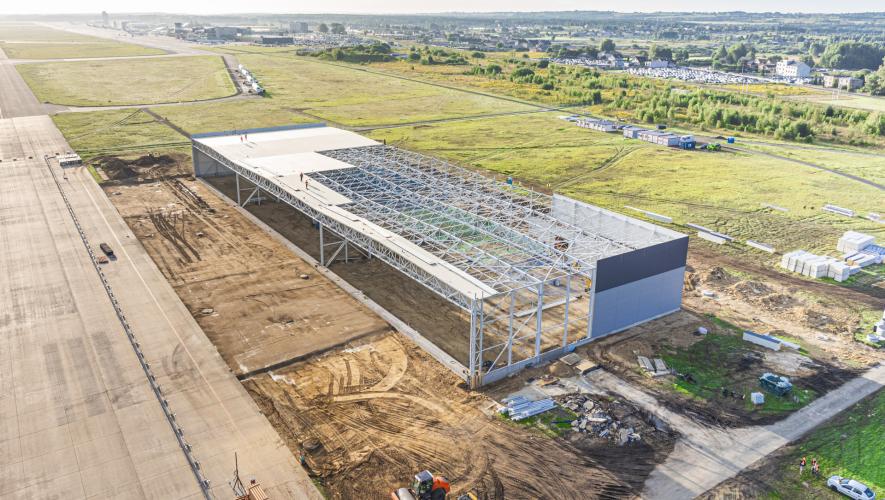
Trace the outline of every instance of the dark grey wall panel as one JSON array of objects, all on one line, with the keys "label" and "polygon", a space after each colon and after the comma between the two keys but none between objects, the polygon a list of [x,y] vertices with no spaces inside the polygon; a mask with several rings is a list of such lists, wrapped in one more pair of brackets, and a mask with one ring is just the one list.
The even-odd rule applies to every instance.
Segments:
[{"label": "dark grey wall panel", "polygon": [[688,246],[688,236],[599,260],[597,264],[596,283],[596,294],[632,282],[685,266]]},{"label": "dark grey wall panel", "polygon": [[592,338],[596,338],[617,332],[645,321],[676,311],[681,307],[684,267],[681,267],[635,281],[595,294],[594,311],[592,323]]}]

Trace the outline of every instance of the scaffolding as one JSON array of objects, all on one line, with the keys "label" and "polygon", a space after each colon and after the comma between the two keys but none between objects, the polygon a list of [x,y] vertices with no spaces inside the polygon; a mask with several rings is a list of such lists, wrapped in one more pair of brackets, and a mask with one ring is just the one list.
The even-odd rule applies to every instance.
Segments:
[{"label": "scaffolding", "polygon": [[[463,310],[469,318],[469,356],[461,373],[472,387],[496,380],[526,366],[551,359],[591,339],[596,261],[647,246],[646,235],[638,235],[636,241],[621,238],[625,233],[614,227],[591,231],[554,216],[554,197],[483,176],[432,157],[384,145],[366,146],[320,151],[321,155],[341,162],[341,168],[305,171],[304,177],[343,196],[347,201],[332,207],[316,204],[276,178],[244,162],[231,160],[200,141],[194,140],[195,163],[199,152],[237,175],[238,194],[241,176],[255,187],[252,196],[263,192],[313,218],[320,231],[321,251],[331,244],[338,245],[328,263],[323,255],[320,262],[325,266],[350,245],[371,258],[378,258]],[[405,240],[438,258],[444,265],[422,262],[391,241],[366,232],[364,222]],[[443,271],[457,273],[477,285],[471,294],[440,277]],[[623,219],[612,218],[612,224],[624,224]],[[330,231],[335,243],[328,243]]]}]

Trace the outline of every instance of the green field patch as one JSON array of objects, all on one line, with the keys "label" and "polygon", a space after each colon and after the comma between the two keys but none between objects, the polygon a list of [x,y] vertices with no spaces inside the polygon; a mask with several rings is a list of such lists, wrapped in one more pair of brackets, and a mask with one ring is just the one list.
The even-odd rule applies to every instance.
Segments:
[{"label": "green field patch", "polygon": [[255,99],[202,103],[180,106],[157,107],[152,110],[191,134],[239,129],[269,127],[295,124],[320,122],[320,119],[306,115],[272,98]]},{"label": "green field patch", "polygon": [[280,54],[270,55],[241,54],[238,58],[261,82],[278,105],[294,108],[332,122],[352,126],[382,125],[451,118],[481,114],[531,110],[529,106],[501,99],[473,94],[400,78],[363,71],[360,66],[349,66]]},{"label": "green field patch", "polygon": [[152,58],[117,60],[24,64],[16,67],[40,101],[63,105],[84,106],[99,106],[147,104],[201,100],[223,97],[235,94],[236,90],[220,57],[212,56],[200,56],[181,58]]},{"label": "green field patch", "polygon": [[[885,420],[885,392],[880,390],[877,394],[859,403],[834,419],[815,430],[780,459],[780,479],[772,486],[774,492],[783,498],[821,498],[809,495],[809,486],[815,490],[826,491],[826,479],[833,474],[858,480],[867,485],[880,497],[885,491],[885,435],[882,431]],[[821,470],[820,477],[816,478],[809,473],[810,466],[800,478],[798,471],[798,462],[804,455],[810,463],[813,457],[819,461]],[[833,493],[832,498],[845,498]]]},{"label": "green field patch", "polygon": [[0,43],[0,46],[10,59],[66,59],[112,57],[143,56],[161,55],[165,53],[163,50],[125,43],[95,39],[99,42],[91,43],[87,42],[77,43],[46,43],[42,42],[26,43]]},{"label": "green field patch", "polygon": [[65,31],[27,23],[0,23],[0,46],[10,59],[43,59],[66,58],[108,57],[160,55],[166,52],[162,50]]},{"label": "green field patch", "polygon": [[188,148],[190,141],[167,126],[157,122],[154,118],[138,110],[112,110],[86,113],[67,113],[55,115],[53,120],[73,149],[85,159],[107,154],[112,155],[124,154],[128,152],[149,151],[155,149]]},{"label": "green field patch", "polygon": [[557,406],[546,412],[517,421],[511,420],[508,416],[498,413],[498,418],[509,424],[528,429],[539,433],[545,436],[553,438],[560,436],[572,429],[571,422],[579,417],[578,415],[565,408]]},{"label": "green field patch", "polygon": [[[752,365],[745,365],[745,361],[755,350],[742,340],[741,329],[722,319],[710,315],[711,320],[722,333],[709,333],[697,342],[687,347],[673,348],[660,355],[669,367],[686,376],[677,376],[672,380],[671,390],[702,400],[714,400],[718,398],[724,387],[744,396],[744,404],[747,410],[764,415],[791,412],[804,406],[817,396],[816,391],[795,385],[790,394],[780,397],[760,389],[755,374],[747,378],[745,371]],[[762,392],[765,396],[765,404],[755,407],[749,398],[751,392]]]}]

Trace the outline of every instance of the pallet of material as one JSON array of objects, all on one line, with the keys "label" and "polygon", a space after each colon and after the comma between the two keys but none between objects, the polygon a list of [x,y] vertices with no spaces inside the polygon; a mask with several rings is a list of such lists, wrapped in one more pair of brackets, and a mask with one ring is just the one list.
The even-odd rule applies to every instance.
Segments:
[{"label": "pallet of material", "polygon": [[725,244],[728,240],[719,236],[703,231],[698,231],[697,235],[702,239],[706,240],[719,245]]},{"label": "pallet of material", "polygon": [[743,331],[743,340],[775,351],[779,351],[782,344],[780,340],[767,335],[762,335],[749,331]]},{"label": "pallet of material", "polygon": [[553,400],[549,398],[536,401],[531,401],[522,396],[516,396],[507,400],[507,406],[500,411],[509,415],[511,420],[518,421],[551,410],[557,405]]},{"label": "pallet of material", "polygon": [[846,231],[838,241],[836,247],[838,251],[845,253],[854,253],[859,252],[871,245],[875,244],[875,237],[867,234],[854,231]]},{"label": "pallet of material", "polygon": [[856,213],[852,210],[830,204],[826,204],[821,208],[824,210],[835,214],[850,217],[854,217]]},{"label": "pallet of material", "polygon": [[775,247],[762,243],[751,240],[746,240],[746,245],[772,254],[775,252]]}]

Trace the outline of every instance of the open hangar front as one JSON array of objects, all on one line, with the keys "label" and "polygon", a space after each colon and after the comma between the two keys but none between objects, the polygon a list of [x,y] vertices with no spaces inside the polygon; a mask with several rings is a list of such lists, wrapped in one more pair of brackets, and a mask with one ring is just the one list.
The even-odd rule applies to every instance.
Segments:
[{"label": "open hangar front", "polygon": [[382,144],[345,130],[313,124],[194,135],[192,143],[195,175],[205,180],[234,177],[234,200],[241,206],[258,202],[283,203],[311,221],[319,241],[319,263],[324,266],[361,259],[376,259],[443,299],[464,317],[464,332],[453,333],[465,349],[445,348],[453,340],[428,337],[432,348],[426,349],[473,387],[489,384],[521,369],[551,360],[585,343],[676,311],[680,308],[688,240],[683,234],[559,195],[551,196],[491,179],[441,160]]}]

